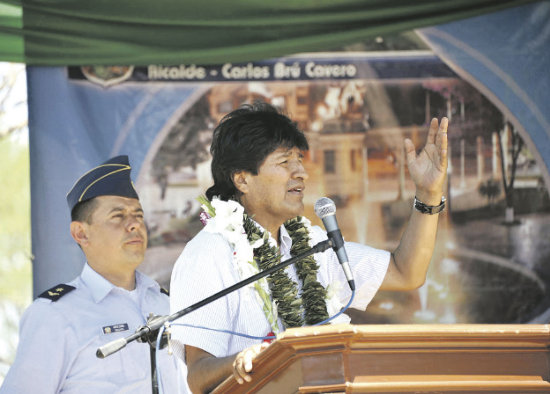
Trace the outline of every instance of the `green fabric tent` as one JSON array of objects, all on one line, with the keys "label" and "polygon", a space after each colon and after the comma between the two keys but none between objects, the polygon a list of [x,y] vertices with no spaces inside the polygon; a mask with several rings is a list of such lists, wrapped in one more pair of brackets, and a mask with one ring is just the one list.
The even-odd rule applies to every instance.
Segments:
[{"label": "green fabric tent", "polygon": [[289,0],[166,0],[158,1],[124,0],[111,1],[105,0],[84,1],[68,0],[0,0],[0,60],[47,66],[80,65],[130,65],[195,63],[206,64],[264,59],[298,52],[328,50],[377,36],[444,23],[533,2],[529,0]]}]

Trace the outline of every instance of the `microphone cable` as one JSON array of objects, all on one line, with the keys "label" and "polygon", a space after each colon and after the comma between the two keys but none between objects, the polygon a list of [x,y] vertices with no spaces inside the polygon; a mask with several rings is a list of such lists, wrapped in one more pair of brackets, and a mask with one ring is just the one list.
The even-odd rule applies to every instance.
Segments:
[{"label": "microphone cable", "polygon": [[[228,330],[212,328],[211,327],[199,326],[183,323],[171,323],[175,325],[206,330],[220,332],[243,337],[248,339],[267,340],[272,340],[276,339],[276,336],[255,336]],[[155,354],[157,370],[157,377],[159,392],[159,394],[163,394],[164,393],[159,360],[160,349],[160,345],[162,337],[166,328],[166,322],[159,330],[156,341],[156,350]],[[353,301],[355,296],[355,290],[352,290],[351,296],[347,304],[337,313],[333,316],[318,323],[313,324],[312,326],[320,326],[328,323],[342,314],[349,308]]]},{"label": "microphone cable", "polygon": [[[224,333],[238,336],[243,337],[248,339],[267,340],[272,340],[276,338],[276,336],[255,336],[247,334],[237,332],[229,330],[212,328],[210,327],[200,326],[184,323],[176,323],[178,322],[172,324],[174,325],[181,326],[200,329]],[[353,290],[349,301],[339,312],[325,320],[314,324],[310,326],[317,326],[322,325],[328,323],[342,314],[349,308],[353,301],[355,296],[355,290]],[[160,330],[159,333],[160,336]]]},{"label": "microphone cable", "polygon": [[352,292],[350,299],[346,305],[337,313],[333,316],[321,322],[315,324],[312,326],[317,326],[325,324],[329,322],[342,314],[349,308],[353,301],[355,296],[355,289],[353,289]]}]

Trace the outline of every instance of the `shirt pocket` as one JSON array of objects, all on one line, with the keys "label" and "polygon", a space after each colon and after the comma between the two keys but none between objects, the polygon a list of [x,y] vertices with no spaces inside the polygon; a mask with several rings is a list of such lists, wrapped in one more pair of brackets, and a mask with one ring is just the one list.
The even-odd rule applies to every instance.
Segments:
[{"label": "shirt pocket", "polygon": [[96,353],[98,348],[112,341],[130,335],[129,331],[110,334],[101,333],[91,339],[81,350],[71,370],[70,380],[82,386],[82,388],[89,391],[89,385],[97,388],[96,392],[120,392],[121,387],[132,387],[136,388],[150,381],[150,344],[135,341],[128,343],[125,347],[114,353],[103,358],[97,358]]}]

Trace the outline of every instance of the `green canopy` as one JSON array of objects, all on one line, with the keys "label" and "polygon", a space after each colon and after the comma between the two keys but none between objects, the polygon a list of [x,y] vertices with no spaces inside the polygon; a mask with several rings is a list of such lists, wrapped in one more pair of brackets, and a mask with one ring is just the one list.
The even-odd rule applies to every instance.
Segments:
[{"label": "green canopy", "polygon": [[90,1],[62,0],[0,0],[0,60],[47,66],[78,65],[130,65],[195,63],[206,64],[264,59],[300,52],[326,50],[378,36],[457,20],[532,2],[532,0],[269,0],[146,0],[94,0]]},{"label": "green canopy", "polygon": [[22,11],[20,2],[0,0],[0,61],[7,61],[23,63],[25,61],[23,39],[23,32]]}]

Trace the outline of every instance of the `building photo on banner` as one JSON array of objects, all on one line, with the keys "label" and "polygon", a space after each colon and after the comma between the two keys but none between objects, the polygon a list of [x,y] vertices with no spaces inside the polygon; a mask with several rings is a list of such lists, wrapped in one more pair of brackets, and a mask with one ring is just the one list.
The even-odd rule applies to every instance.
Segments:
[{"label": "building photo on banner", "polygon": [[[336,202],[339,223],[346,239],[390,250],[395,248],[409,215],[414,196],[414,186],[408,175],[404,161],[403,138],[409,138],[419,147],[426,138],[427,126],[432,116],[449,118],[450,165],[448,191],[448,210],[442,214],[437,246],[426,285],[411,293],[386,292],[378,295],[366,311],[353,311],[354,323],[498,323],[527,322],[550,305],[540,305],[545,293],[544,255],[536,257],[522,240],[526,231],[533,234],[532,242],[543,247],[549,224],[545,213],[550,208],[547,189],[536,161],[519,134],[496,107],[473,87],[455,74],[433,55],[387,53],[383,55],[355,55],[351,58],[330,54],[276,61],[270,66],[248,64],[249,70],[275,70],[289,63],[307,77],[314,68],[321,75],[329,70],[350,70],[351,77],[339,80],[306,79],[301,81],[237,82],[218,83],[199,89],[192,103],[181,103],[189,108],[170,121],[171,125],[158,134],[143,162],[136,182],[148,220],[150,244],[143,270],[168,286],[172,265],[185,245],[202,227],[199,217],[201,208],[197,198],[211,184],[209,147],[213,126],[228,112],[242,104],[262,100],[283,108],[307,135],[310,146],[305,162],[308,174],[305,216],[315,218],[313,207],[318,196],[327,196]],[[503,177],[508,184],[513,177],[513,188],[503,187]],[[509,207],[506,200],[511,198],[518,203]]]},{"label": "building photo on banner", "polygon": [[[305,216],[323,228],[313,209],[316,201],[325,195],[335,202],[338,221],[344,239],[391,251],[396,248],[411,214],[416,189],[406,166],[404,139],[409,138],[419,150],[425,144],[431,119],[448,117],[448,168],[445,188],[446,208],[439,215],[437,239],[425,284],[416,291],[379,291],[365,310],[348,309],[352,324],[548,323],[550,319],[550,242],[550,157],[548,116],[541,106],[549,101],[548,57],[535,62],[530,74],[513,67],[512,62],[484,56],[482,47],[467,46],[476,41],[475,28],[487,23],[487,19],[471,18],[471,30],[452,24],[402,33],[327,52],[301,53],[277,58],[238,63],[110,66],[27,67],[29,102],[29,138],[32,221],[33,297],[54,285],[68,282],[80,274],[86,259],[69,233],[70,215],[66,206],[66,194],[80,175],[111,157],[127,154],[132,168],[132,178],[143,208],[148,235],[148,247],[140,270],[169,290],[173,265],[187,244],[202,228],[200,198],[212,184],[210,147],[214,128],[226,114],[242,105],[264,100],[282,111],[305,133],[309,146],[303,161],[308,177],[304,194]],[[522,42],[532,42],[533,55],[549,48],[548,22],[533,19],[528,27],[511,31],[500,42],[518,44],[504,51],[512,56],[525,56]],[[1,355],[5,366],[12,362],[16,343],[16,327],[10,323],[11,351]],[[515,19],[513,11],[495,14],[495,26]],[[550,8],[541,3],[538,7],[550,16]],[[523,10],[528,15],[538,9],[534,7]],[[0,369],[0,382],[8,369]],[[520,36],[530,29],[532,36]]]}]

